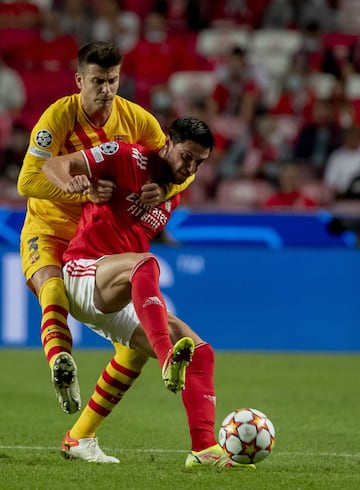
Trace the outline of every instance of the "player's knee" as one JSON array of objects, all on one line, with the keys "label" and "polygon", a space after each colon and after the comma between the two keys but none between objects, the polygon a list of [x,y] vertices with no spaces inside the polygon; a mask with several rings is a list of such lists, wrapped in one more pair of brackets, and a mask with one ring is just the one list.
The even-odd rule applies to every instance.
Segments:
[{"label": "player's knee", "polygon": [[[150,356],[141,351],[133,348],[128,347],[114,341],[115,353],[114,359],[117,363],[131,370],[140,372]],[[136,330],[133,335],[136,344]],[[152,355],[151,348],[149,345],[149,350],[151,357]]]},{"label": "player's knee", "polygon": [[31,284],[37,295],[39,296],[42,288],[47,283],[53,279],[58,279],[62,280],[62,272],[60,268],[52,265],[53,266],[47,266],[43,267],[33,274],[31,280]]},{"label": "player's knee", "polygon": [[154,271],[155,270],[159,275],[160,273],[160,265],[157,258],[152,254],[150,253],[143,253],[139,258],[139,259],[136,264],[134,264],[130,273],[130,280],[131,282],[134,276],[137,271],[146,269],[149,270],[150,268]]},{"label": "player's knee", "polygon": [[215,360],[215,354],[214,350],[212,346],[206,342],[201,342],[195,346],[195,349],[193,357],[193,363],[201,365],[205,362],[207,366],[214,366]]},{"label": "player's knee", "polygon": [[130,341],[130,346],[132,351],[137,353],[137,355],[141,355],[147,358],[151,357],[152,358],[157,358],[153,350],[150,345],[149,341],[144,331],[141,327],[137,327],[134,331]]}]

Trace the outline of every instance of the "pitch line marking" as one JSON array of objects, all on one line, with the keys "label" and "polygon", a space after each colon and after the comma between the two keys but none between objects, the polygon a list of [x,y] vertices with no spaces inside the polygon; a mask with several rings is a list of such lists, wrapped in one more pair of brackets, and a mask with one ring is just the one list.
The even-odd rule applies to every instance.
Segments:
[{"label": "pitch line marking", "polygon": [[[360,458],[360,453],[341,453],[319,452],[315,453],[303,452],[275,451],[277,455],[291,456],[322,457],[332,457],[355,458]],[[105,449],[111,451],[116,451],[121,452],[126,451],[146,453],[150,453],[154,452],[159,453],[166,453],[170,452],[175,453],[188,453],[189,450],[152,448],[147,449],[131,448],[113,448],[104,446]],[[60,447],[28,446],[4,445],[0,445],[0,449],[23,450],[57,451],[60,451]]]}]

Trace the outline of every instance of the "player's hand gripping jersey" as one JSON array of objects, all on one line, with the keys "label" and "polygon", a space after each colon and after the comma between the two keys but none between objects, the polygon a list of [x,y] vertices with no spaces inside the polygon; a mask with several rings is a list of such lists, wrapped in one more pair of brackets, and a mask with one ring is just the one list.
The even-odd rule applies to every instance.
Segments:
[{"label": "player's hand gripping jersey", "polygon": [[159,157],[157,152],[138,145],[129,145],[114,142],[110,142],[83,152],[87,162],[92,182],[99,178],[105,178],[113,180],[116,184],[112,199],[106,204],[95,204],[90,202],[84,205],[82,214],[75,233],[64,256],[64,262],[74,259],[81,258],[96,259],[103,256],[128,252],[148,252],[150,240],[164,228],[168,221],[172,211],[180,201],[179,194],[156,207],[150,207],[141,203],[140,196],[140,189],[145,182],[156,179],[164,165],[164,161]]}]

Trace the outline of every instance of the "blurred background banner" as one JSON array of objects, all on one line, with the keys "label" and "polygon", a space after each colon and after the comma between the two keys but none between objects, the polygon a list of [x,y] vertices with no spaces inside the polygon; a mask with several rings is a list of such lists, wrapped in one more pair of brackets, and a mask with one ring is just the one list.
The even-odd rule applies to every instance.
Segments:
[{"label": "blurred background banner", "polygon": [[[357,241],[355,231],[350,228],[355,228],[356,222],[347,229],[339,229],[337,234],[332,226],[335,221],[333,215],[325,210],[311,213],[304,213],[284,212],[280,213],[258,212],[217,212],[213,211],[201,212],[183,208],[174,212],[167,228],[172,237],[182,243],[193,244],[230,244],[244,246],[267,247],[273,249],[281,249],[285,247],[354,247]],[[337,220],[338,226],[342,225]]]},{"label": "blurred background banner", "polygon": [[[180,245],[153,244],[152,250],[161,260],[161,286],[169,308],[191,325],[217,349],[309,351],[360,351],[360,311],[358,307],[358,279],[360,275],[360,255],[357,247],[355,234],[349,230],[333,236],[328,230],[330,215],[320,213],[288,216],[284,215],[203,214],[193,213],[184,209],[174,214],[170,229],[173,237],[182,240]],[[40,309],[36,298],[27,290],[21,269],[18,247],[18,236],[23,217],[23,211],[1,211],[0,277],[1,285],[0,318],[0,347],[40,347],[39,331]],[[73,319],[70,323],[74,338],[74,345],[78,348],[110,347],[107,342]]]},{"label": "blurred background banner", "polygon": [[[179,210],[175,210],[167,227],[167,231],[175,241],[185,244],[230,244],[242,246],[252,246],[267,247],[273,249],[281,249],[285,247],[329,247],[352,248],[357,246],[357,230],[360,226],[357,219],[349,218],[343,229],[333,230],[331,226],[334,221],[334,216],[329,212],[324,210],[302,213],[297,213],[286,211],[281,213],[261,212],[224,212],[192,210],[188,208],[180,208]],[[19,246],[19,235],[25,215],[25,209],[0,208],[0,244]],[[339,228],[341,223],[337,220]]]}]

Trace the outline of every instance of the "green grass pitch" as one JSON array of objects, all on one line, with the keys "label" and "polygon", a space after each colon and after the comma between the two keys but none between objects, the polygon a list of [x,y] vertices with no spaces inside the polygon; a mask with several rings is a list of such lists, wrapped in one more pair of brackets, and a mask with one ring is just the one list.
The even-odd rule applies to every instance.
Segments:
[{"label": "green grass pitch", "polygon": [[[185,416],[180,396],[167,392],[162,383],[159,366],[154,359],[149,362],[139,380],[102,426],[97,434],[100,444],[107,453],[119,457],[122,462],[118,465],[102,465],[61,459],[59,447],[66,430],[70,428],[77,415],[64,415],[58,405],[50,380],[50,373],[41,350],[18,350],[0,349],[0,488],[23,490],[91,489],[104,490],[120,489],[139,490],[165,489],[192,490],[204,489],[279,490],[330,490],[335,489],[358,490],[360,486],[360,392],[359,385],[360,355],[216,352],[217,430],[223,418],[234,409],[248,406],[265,412],[276,426],[276,440],[273,452],[267,459],[259,463],[256,471],[219,470],[214,468],[185,470],[184,463],[190,445]],[[84,405],[92,392],[98,377],[112,355],[110,350],[75,351]]]}]

